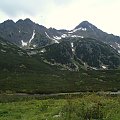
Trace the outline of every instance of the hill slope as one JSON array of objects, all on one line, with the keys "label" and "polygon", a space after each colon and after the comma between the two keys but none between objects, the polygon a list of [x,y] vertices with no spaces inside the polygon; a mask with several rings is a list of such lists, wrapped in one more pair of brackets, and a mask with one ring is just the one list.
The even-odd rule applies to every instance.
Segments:
[{"label": "hill slope", "polygon": [[98,40],[90,38],[65,38],[67,39],[63,39],[58,45],[57,43],[41,48],[33,50],[30,51],[36,51],[35,55],[32,56],[37,56],[37,58],[42,58],[43,61],[52,65],[62,66],[63,67],[70,70],[78,70],[82,68],[87,69],[87,68],[92,69],[116,69],[120,67],[120,56],[118,52],[114,49],[108,45]]},{"label": "hill slope", "polygon": [[4,71],[13,71],[11,72],[19,71],[23,72],[30,71],[43,71],[43,72],[51,70],[52,72],[52,68],[47,65],[43,62],[39,60],[39,61],[35,59],[34,59],[30,56],[28,55],[26,51],[9,42],[0,37],[0,68],[1,72]]}]

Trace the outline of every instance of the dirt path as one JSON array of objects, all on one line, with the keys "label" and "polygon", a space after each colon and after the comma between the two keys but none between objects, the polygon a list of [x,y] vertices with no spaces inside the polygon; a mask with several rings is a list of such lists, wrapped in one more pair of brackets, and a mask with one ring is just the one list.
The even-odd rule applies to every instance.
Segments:
[{"label": "dirt path", "polygon": [[[75,92],[71,93],[60,93],[46,94],[32,94],[20,93],[16,93],[13,95],[20,96],[29,96],[42,97],[52,97],[53,96],[54,97],[59,96],[72,95],[82,95],[86,93],[89,94],[93,93],[91,92]],[[114,92],[108,91],[106,92],[94,92],[95,94],[102,95],[120,95],[120,91]]]}]

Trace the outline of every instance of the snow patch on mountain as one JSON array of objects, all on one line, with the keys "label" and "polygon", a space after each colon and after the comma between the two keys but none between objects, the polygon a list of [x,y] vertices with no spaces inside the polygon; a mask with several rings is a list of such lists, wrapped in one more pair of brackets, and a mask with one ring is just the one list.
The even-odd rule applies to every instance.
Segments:
[{"label": "snow patch on mountain", "polygon": [[67,34],[65,34],[61,35],[62,38],[66,38],[67,36]]},{"label": "snow patch on mountain", "polygon": [[69,36],[74,38],[75,37],[85,38],[83,36],[73,35]]},{"label": "snow patch on mountain", "polygon": [[75,49],[72,48],[72,52],[75,52]]},{"label": "snow patch on mountain", "polygon": [[52,37],[56,39],[56,40],[60,40],[61,38],[62,37],[54,36]]},{"label": "snow patch on mountain", "polygon": [[48,32],[45,32],[46,36],[50,39],[52,38],[46,33]]},{"label": "snow patch on mountain", "polygon": [[74,38],[79,38],[77,37],[81,38],[85,38],[82,36],[69,34],[64,34],[60,36],[62,37],[61,38],[71,37]]},{"label": "snow patch on mountain", "polygon": [[33,45],[34,49],[36,46],[37,45]]},{"label": "snow patch on mountain", "polygon": [[113,45],[109,45],[113,48],[116,49]]},{"label": "snow patch on mountain", "polygon": [[73,41],[71,44],[72,52],[75,52]]},{"label": "snow patch on mountain", "polygon": [[59,43],[57,40],[53,39],[55,43]]},{"label": "snow patch on mountain", "polygon": [[73,43],[71,43],[71,47],[73,48]]},{"label": "snow patch on mountain", "polygon": [[80,30],[85,31],[88,29],[86,28],[79,27],[81,28],[73,29],[74,30],[67,32],[69,33],[73,33]]},{"label": "snow patch on mountain", "polygon": [[104,69],[108,68],[106,66],[102,66],[103,70]]},{"label": "snow patch on mountain", "polygon": [[99,70],[95,67],[89,67],[92,68],[94,70]]},{"label": "snow patch on mountain", "polygon": [[45,48],[40,51],[42,53],[46,52],[46,49]]},{"label": "snow patch on mountain", "polygon": [[120,50],[118,50],[118,53],[120,53]]},{"label": "snow patch on mountain", "polygon": [[29,41],[30,44],[32,40],[33,40],[36,33],[35,34],[35,30],[33,30],[33,32],[32,36]]},{"label": "snow patch on mountain", "polygon": [[47,32],[45,32],[46,36],[50,39],[54,41],[55,43],[59,43],[57,40],[50,37]]},{"label": "snow patch on mountain", "polygon": [[22,40],[21,40],[23,48],[25,46],[27,46],[27,42],[25,42]]}]

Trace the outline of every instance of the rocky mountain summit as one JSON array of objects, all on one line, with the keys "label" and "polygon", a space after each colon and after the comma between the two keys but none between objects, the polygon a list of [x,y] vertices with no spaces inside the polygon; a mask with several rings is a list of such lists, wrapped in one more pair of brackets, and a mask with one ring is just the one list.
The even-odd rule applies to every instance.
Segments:
[{"label": "rocky mountain summit", "polygon": [[[21,19],[16,22],[12,21],[13,20],[8,20],[0,24],[0,35],[1,39],[0,44],[0,54],[4,56],[5,53],[9,57],[8,53],[16,53],[14,52],[16,51],[20,51],[15,54],[16,58],[21,56],[25,56],[32,57],[32,59],[37,59],[37,61],[41,60],[45,63],[52,65],[56,65],[62,67],[61,69],[78,70],[81,68],[88,69],[116,69],[120,67],[120,37],[115,35],[106,33],[99,29],[95,26],[87,21],[84,21],[77,26],[72,30],[58,30],[54,28],[47,28],[34,22],[27,18],[27,19],[23,20]],[[7,50],[3,44],[7,44]],[[14,51],[13,50],[14,48],[16,50]],[[9,52],[6,51],[8,50]]]}]

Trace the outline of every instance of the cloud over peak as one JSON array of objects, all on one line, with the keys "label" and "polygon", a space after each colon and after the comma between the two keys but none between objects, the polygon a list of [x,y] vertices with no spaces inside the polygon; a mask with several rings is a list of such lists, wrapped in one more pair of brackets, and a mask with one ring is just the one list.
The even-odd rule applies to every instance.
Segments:
[{"label": "cloud over peak", "polygon": [[116,34],[120,34],[120,30],[119,30],[118,26],[120,26],[120,14],[117,13],[120,11],[120,6],[119,8],[120,2],[120,0],[1,0],[0,5],[0,22],[2,22],[7,19],[12,19],[15,21],[17,21],[19,19],[24,19],[29,17],[29,18],[38,23],[46,26],[47,27],[54,27],[58,29],[65,29],[63,28],[69,29],[73,29],[76,25],[85,20],[87,20],[94,24],[100,28],[107,32]]}]

